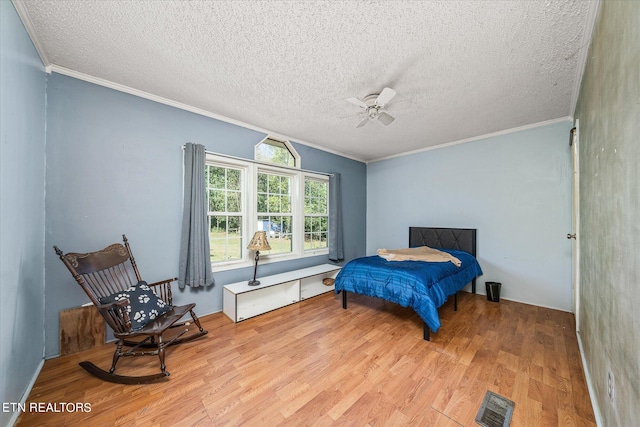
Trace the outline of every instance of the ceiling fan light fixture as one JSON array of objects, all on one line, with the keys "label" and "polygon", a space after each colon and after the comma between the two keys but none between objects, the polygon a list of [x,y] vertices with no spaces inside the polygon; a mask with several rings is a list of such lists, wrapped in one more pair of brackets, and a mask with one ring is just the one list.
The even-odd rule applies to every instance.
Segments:
[{"label": "ceiling fan light fixture", "polygon": [[346,101],[361,108],[362,120],[357,124],[357,128],[364,126],[369,120],[379,120],[382,124],[386,126],[393,122],[396,119],[385,111],[385,106],[397,93],[391,88],[386,87],[378,94],[367,95],[363,100],[356,98],[348,98]]}]

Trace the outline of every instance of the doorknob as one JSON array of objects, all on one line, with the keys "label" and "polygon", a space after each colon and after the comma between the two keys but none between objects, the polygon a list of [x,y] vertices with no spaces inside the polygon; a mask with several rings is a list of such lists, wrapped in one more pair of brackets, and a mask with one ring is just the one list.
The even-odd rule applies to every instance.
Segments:
[{"label": "doorknob", "polygon": [[567,234],[567,239],[576,239],[576,235],[575,233],[573,234]]}]

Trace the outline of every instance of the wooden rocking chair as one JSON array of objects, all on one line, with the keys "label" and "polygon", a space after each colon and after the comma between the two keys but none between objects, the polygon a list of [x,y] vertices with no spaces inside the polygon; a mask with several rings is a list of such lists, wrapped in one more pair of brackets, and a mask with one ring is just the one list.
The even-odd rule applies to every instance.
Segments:
[{"label": "wooden rocking chair", "polygon": [[[206,334],[194,312],[195,303],[179,306],[172,306],[172,296],[170,283],[178,279],[174,278],[151,284],[142,281],[127,239],[123,234],[124,245],[119,243],[113,244],[99,251],[87,253],[63,253],[58,247],[54,246],[56,253],[91,300],[113,332],[117,341],[111,368],[108,372],[85,360],[79,364],[89,373],[103,380],[123,384],[141,384],[160,380],[170,375],[165,366],[165,347],[194,339]],[[158,355],[161,373],[143,376],[128,376],[115,374],[116,364],[121,356]],[[186,336],[187,328],[172,336],[166,343],[162,338],[167,329],[191,325],[189,321],[178,322],[189,313],[192,321],[197,326],[198,330]]]}]

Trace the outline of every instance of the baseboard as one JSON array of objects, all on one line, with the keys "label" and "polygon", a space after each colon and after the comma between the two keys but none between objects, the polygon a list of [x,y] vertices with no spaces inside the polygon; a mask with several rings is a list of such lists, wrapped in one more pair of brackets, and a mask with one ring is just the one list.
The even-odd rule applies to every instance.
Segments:
[{"label": "baseboard", "polygon": [[[19,403],[26,406],[26,402],[35,383],[44,365],[45,359],[43,358],[40,362],[38,366],[21,399]],[[13,427],[21,413],[20,411],[14,412],[7,425],[9,427]]]},{"label": "baseboard", "polygon": [[597,427],[602,427],[604,425],[598,403],[596,399],[595,391],[592,384],[592,381],[585,357],[580,332],[576,331],[577,339],[585,378],[587,385]]},{"label": "baseboard", "polygon": [[[500,300],[504,300],[523,304],[554,310],[570,313],[573,313],[571,309],[567,309],[556,307],[529,302],[510,298],[506,298],[502,296],[500,296]],[[478,294],[481,295],[487,295],[485,294]]]}]

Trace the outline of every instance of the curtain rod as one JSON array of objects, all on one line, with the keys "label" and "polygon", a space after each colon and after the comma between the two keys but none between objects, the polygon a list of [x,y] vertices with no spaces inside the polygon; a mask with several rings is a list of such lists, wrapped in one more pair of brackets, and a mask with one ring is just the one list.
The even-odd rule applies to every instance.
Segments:
[{"label": "curtain rod", "polygon": [[[275,166],[286,169],[294,171],[298,171],[328,176],[334,176],[334,174],[332,173],[321,172],[292,167],[288,166],[280,165],[248,159],[243,158],[211,151],[205,149],[205,153],[230,159],[235,160],[249,162],[255,164],[267,166]],[[187,147],[182,144],[182,151]]]}]

